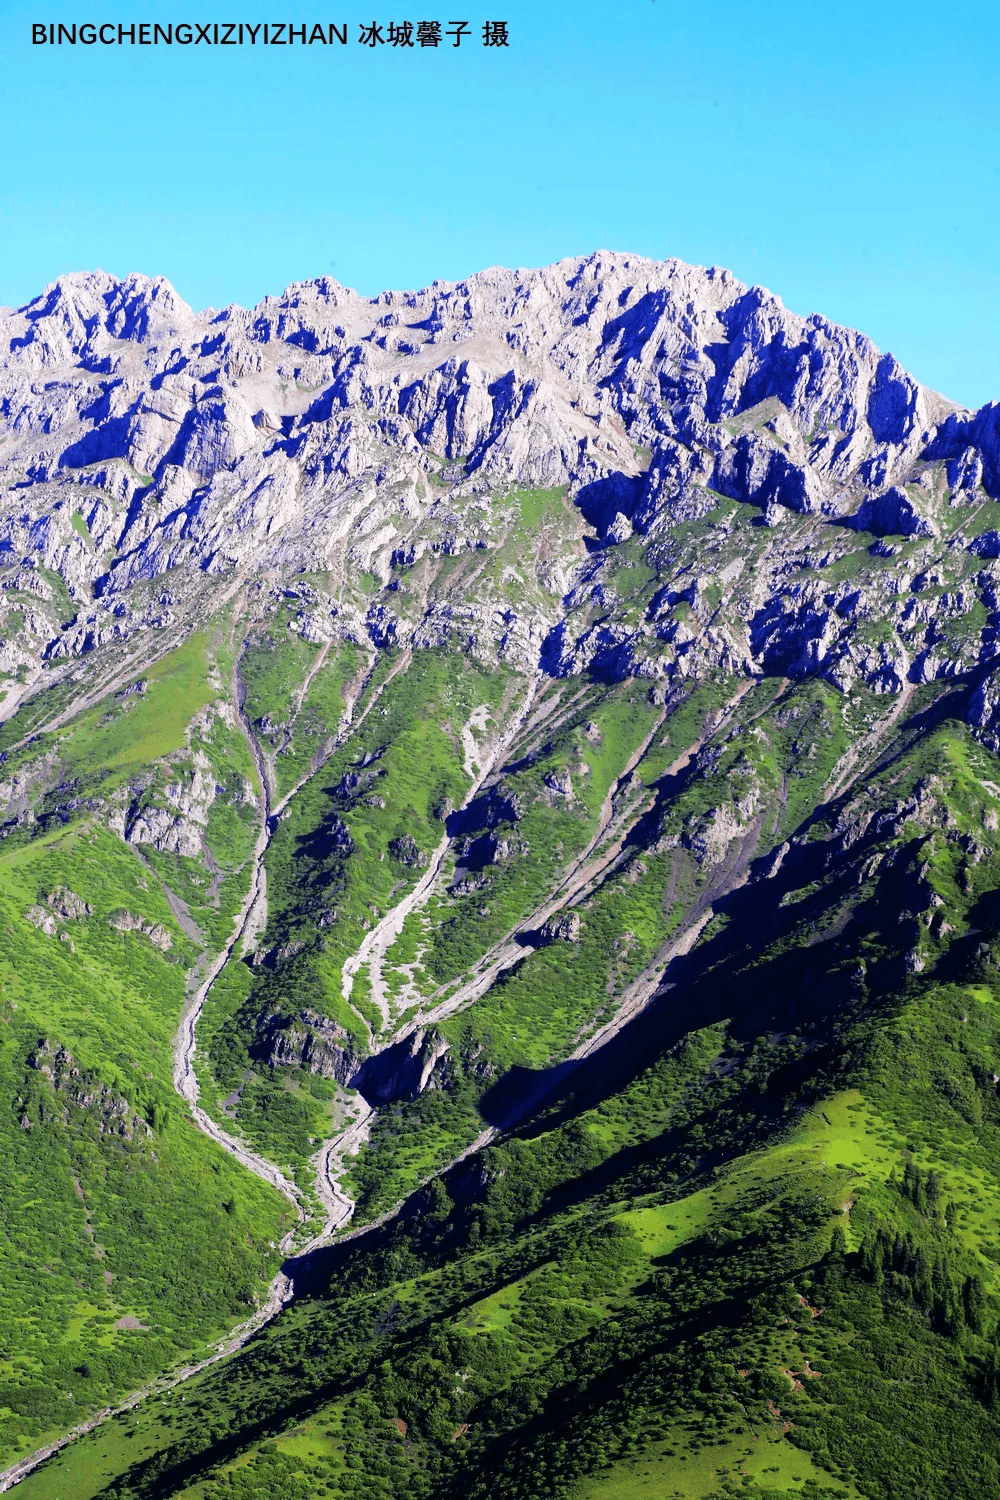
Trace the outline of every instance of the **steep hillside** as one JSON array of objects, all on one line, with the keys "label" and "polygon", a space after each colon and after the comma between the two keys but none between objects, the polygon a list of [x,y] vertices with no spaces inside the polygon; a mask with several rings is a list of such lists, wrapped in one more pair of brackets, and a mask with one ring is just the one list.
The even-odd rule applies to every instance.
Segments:
[{"label": "steep hillside", "polygon": [[[980,1497],[1000,1488],[998,1425],[1000,1026],[1000,772],[995,642],[1000,576],[1000,407],[966,413],[921,387],[859,334],[795,315],[727,273],[607,254],[366,301],[327,280],[301,285],[251,311],[193,314],[163,281],[70,276],[0,324],[0,671],[0,878],[6,1226],[0,1443],[27,1497],[298,1495],[711,1496],[727,1494]],[[32,1455],[78,1424],[91,1428],[39,1469]],[[120,1416],[94,1417],[133,1393],[147,1397]]]}]

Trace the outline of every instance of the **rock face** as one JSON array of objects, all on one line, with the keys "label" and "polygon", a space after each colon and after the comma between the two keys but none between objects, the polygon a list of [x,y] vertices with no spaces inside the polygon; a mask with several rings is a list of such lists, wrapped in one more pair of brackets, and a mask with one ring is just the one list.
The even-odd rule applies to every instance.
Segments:
[{"label": "rock face", "polygon": [[305,1010],[294,1016],[273,1014],[261,1021],[255,1055],[269,1066],[294,1067],[336,1080],[343,1085],[357,1090],[372,1104],[383,1104],[391,1100],[413,1098],[439,1081],[449,1045],[439,1034],[420,1028],[402,1041],[366,1057],[339,1025],[315,1011]]},{"label": "rock face", "polygon": [[261,1022],[255,1054],[270,1067],[281,1066],[297,1067],[323,1077],[334,1078],[343,1085],[350,1085],[362,1057],[346,1031],[328,1018],[316,1012],[307,1009],[294,1016],[275,1014],[268,1016]]},{"label": "rock face", "polygon": [[171,852],[191,858],[197,858],[203,854],[203,836],[208,822],[209,810],[218,790],[206,756],[196,753],[191,757],[187,776],[181,781],[168,783],[156,790],[167,806],[157,805],[147,801],[131,809],[122,817],[120,830],[129,843],[136,845],[150,845],[158,850]]},{"label": "rock face", "polygon": [[931,524],[919,511],[913,501],[902,487],[892,486],[883,493],[865,500],[850,522],[857,530],[868,532],[880,537],[895,534],[908,537],[934,535],[934,529]]},{"label": "rock face", "polygon": [[[670,682],[711,670],[823,674],[843,689],[856,680],[889,692],[992,659],[995,547],[988,531],[971,543],[961,532],[983,501],[1000,499],[1000,405],[968,413],[923,388],[860,333],[788,312],[769,291],[742,286],[729,272],[603,252],[536,270],[488,269],[464,281],[365,299],[327,278],[297,285],[253,308],[193,313],[164,280],[77,273],[58,280],[26,307],[0,315],[0,674],[23,678],[113,642],[184,626],[204,575],[239,580],[331,569],[375,583],[330,612],[302,592],[296,628],[305,640],[353,639],[373,647],[453,645],[479,658],[557,674],[642,675]],[[194,857],[212,789],[191,785],[132,815],[127,838]],[[625,608],[614,579],[617,550],[644,549],[665,584],[645,608]],[[527,505],[538,508],[531,545],[503,561],[498,553]],[[979,602],[989,617],[958,647],[944,626]],[[761,526],[753,552],[730,541],[735,507]],[[445,589],[432,584],[445,559],[484,557]],[[887,589],[885,560],[907,546],[907,584]],[[703,545],[697,557],[677,528],[700,526]],[[952,576],[928,582],[928,566],[945,557]],[[925,612],[928,589],[945,599]]]},{"label": "rock face", "polygon": [[[58,886],[45,897],[45,907],[37,904],[31,906],[26,913],[27,920],[48,936],[55,936],[59,931],[60,924],[81,919],[92,915],[92,907],[76,894],[64,886]],[[72,941],[64,930],[60,935],[66,941]]]},{"label": "rock face", "polygon": [[545,923],[539,930],[539,938],[543,944],[549,944],[556,941],[579,942],[581,923],[579,913],[573,912]]},{"label": "rock face", "polygon": [[127,911],[123,910],[114,913],[108,920],[108,924],[113,930],[121,932],[136,932],[146,937],[153,946],[165,952],[172,947],[172,936],[158,923],[149,923],[142,918]]},{"label": "rock face", "polygon": [[92,915],[92,907],[79,896],[64,886],[57,886],[46,898],[46,903],[57,918],[63,921],[77,920]]},{"label": "rock face", "polygon": [[359,1068],[351,1082],[372,1105],[380,1105],[396,1099],[413,1099],[424,1090],[439,1085],[450,1043],[433,1031],[418,1028],[403,1040],[369,1058]]},{"label": "rock face", "polygon": [[[98,1134],[118,1136],[128,1140],[148,1138],[152,1133],[148,1123],[130,1108],[125,1098],[109,1088],[84,1070],[74,1056],[63,1046],[43,1036],[27,1060],[27,1065],[46,1078],[66,1118],[70,1107],[94,1113]],[[22,1122],[22,1128],[31,1129],[27,1116]]]}]

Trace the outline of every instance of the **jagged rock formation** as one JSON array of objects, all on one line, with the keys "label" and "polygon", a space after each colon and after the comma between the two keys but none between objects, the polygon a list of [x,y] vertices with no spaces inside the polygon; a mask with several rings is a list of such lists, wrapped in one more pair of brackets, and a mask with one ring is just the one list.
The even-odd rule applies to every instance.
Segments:
[{"label": "jagged rock formation", "polygon": [[217,787],[210,763],[205,755],[195,752],[185,766],[183,780],[156,787],[156,793],[167,805],[157,805],[148,796],[122,812],[116,824],[128,842],[137,845],[147,844],[158,850],[165,850],[196,859],[203,851],[203,840],[211,806],[216,796]]},{"label": "jagged rock formation", "polygon": [[172,947],[172,938],[160,923],[149,923],[141,917],[125,910],[121,910],[112,914],[107,923],[114,930],[120,932],[136,932],[146,937],[153,946],[165,952]]},{"label": "jagged rock formation", "polygon": [[370,1103],[378,1104],[397,1099],[412,1099],[427,1089],[441,1086],[446,1057],[450,1046],[447,1040],[434,1032],[419,1027],[405,1039],[385,1049],[362,1064],[351,1082]]},{"label": "jagged rock formation", "polygon": [[64,886],[58,886],[45,897],[45,905],[33,904],[26,913],[26,918],[32,925],[49,936],[59,935],[62,941],[72,944],[72,940],[68,932],[60,925],[92,915],[92,907],[80,897]]},{"label": "jagged rock formation", "polygon": [[[452,642],[482,658],[564,673],[687,678],[709,668],[823,673],[843,688],[856,678],[887,692],[992,658],[995,588],[989,507],[1000,495],[1000,405],[970,414],[925,389],[861,334],[788,312],[767,290],[744,287],[726,272],[603,252],[536,271],[488,270],[461,282],[364,299],[326,278],[298,285],[254,308],[192,313],[162,278],[68,275],[0,324],[0,562],[6,626],[0,669],[21,677],[142,631],[166,631],[184,618],[192,578],[334,568],[373,575],[376,591],[326,610],[304,582],[296,627],[305,640],[356,639],[379,646]],[[434,592],[425,565],[494,551],[511,524],[505,502],[514,490],[561,489],[573,507],[554,510],[537,552],[496,580]],[[719,511],[720,496],[754,508],[763,531],[753,560],[728,547],[725,513],[697,558],[677,542],[673,527]],[[642,543],[674,579],[636,617],[616,593],[609,553]],[[191,809],[145,811],[128,835],[156,847],[196,852],[199,788],[191,787]],[[989,616],[959,652],[944,644],[942,623],[980,601]],[[885,559],[909,542],[908,577],[887,587]],[[940,594],[924,613],[916,595]]]},{"label": "jagged rock formation", "polygon": [[580,928],[581,924],[579,915],[574,913],[546,922],[538,932],[543,945],[556,941],[575,942],[579,941]]},{"label": "jagged rock formation", "polygon": [[444,1059],[450,1044],[439,1035],[419,1027],[405,1039],[372,1056],[364,1056],[341,1026],[308,1008],[295,1016],[275,1014],[262,1018],[258,1025],[255,1055],[269,1067],[296,1067],[357,1090],[372,1104],[417,1097],[423,1090],[440,1083]]},{"label": "jagged rock formation", "polygon": [[[93,1113],[98,1134],[117,1136],[128,1140],[149,1138],[152,1133],[148,1123],[131,1109],[126,1099],[83,1069],[76,1058],[66,1048],[43,1036],[27,1060],[28,1066],[46,1079],[52,1091],[53,1104],[66,1119],[70,1107]],[[33,1124],[26,1114],[21,1122],[23,1129],[30,1130]]]},{"label": "jagged rock formation", "polygon": [[296,1016],[273,1014],[263,1018],[259,1024],[256,1053],[269,1067],[292,1066],[328,1078],[334,1078],[343,1085],[350,1085],[362,1060],[362,1055],[342,1027],[319,1013],[305,1009]]}]

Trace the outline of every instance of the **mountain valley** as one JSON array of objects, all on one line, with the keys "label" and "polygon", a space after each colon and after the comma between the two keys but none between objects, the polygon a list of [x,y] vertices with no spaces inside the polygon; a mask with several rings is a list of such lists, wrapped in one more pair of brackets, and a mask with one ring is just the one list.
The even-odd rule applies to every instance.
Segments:
[{"label": "mountain valley", "polygon": [[865,338],[712,269],[606,253],[366,299],[324,277],[247,310],[192,312],[162,278],[69,275],[0,320],[0,1142],[5,1237],[0,1247],[0,1485],[33,1500],[390,1496],[458,1498],[983,1497],[1000,1489],[1000,404],[969,412],[921,386]]}]

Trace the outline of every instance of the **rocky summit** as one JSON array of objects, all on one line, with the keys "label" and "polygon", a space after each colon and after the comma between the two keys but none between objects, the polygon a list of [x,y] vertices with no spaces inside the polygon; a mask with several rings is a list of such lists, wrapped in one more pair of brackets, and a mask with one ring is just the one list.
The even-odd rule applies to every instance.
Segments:
[{"label": "rocky summit", "polygon": [[[800,319],[763,288],[745,288],[728,271],[601,253],[534,271],[487,270],[462,282],[364,299],[327,278],[294,286],[254,308],[192,313],[164,279],[73,274],[0,321],[0,469],[2,586],[24,621],[4,642],[2,668],[29,683],[107,641],[176,628],[200,579],[283,578],[314,569],[375,580],[371,599],[345,597],[334,611],[303,608],[299,628],[309,638],[420,646],[451,642],[482,660],[560,674],[640,675],[671,683],[707,671],[819,673],[844,690],[856,679],[881,692],[968,671],[991,658],[999,542],[988,506],[1000,496],[1000,407],[969,413],[921,386],[863,336],[814,316]],[[496,570],[514,490],[559,490],[533,553]],[[641,600],[617,584],[616,550],[631,540],[656,562],[659,588]],[[713,516],[707,536],[689,540],[689,523]],[[442,588],[440,561],[461,558]],[[750,532],[727,498],[761,529]]]},{"label": "rocky summit", "polygon": [[69,275],[0,321],[0,1459],[0,1491],[110,1499],[719,1500],[977,1500],[1000,1494],[1000,405],[971,412],[922,387],[867,339],[714,270],[605,253],[367,299],[322,278],[247,310],[191,312],[162,278]]}]

